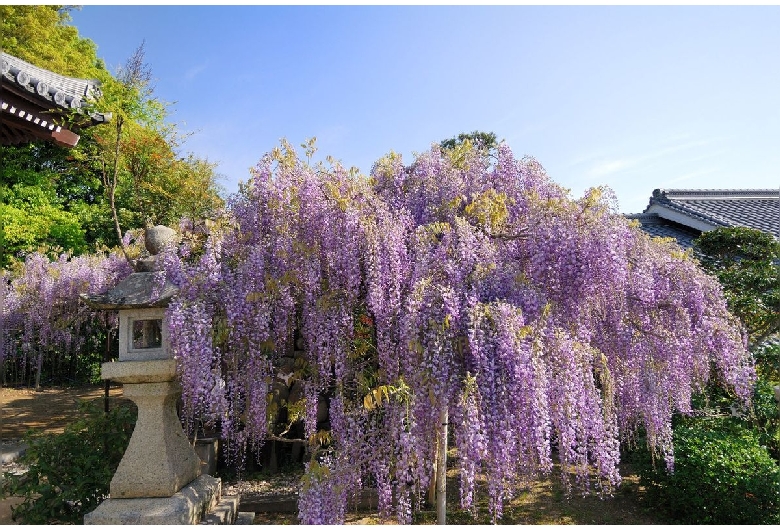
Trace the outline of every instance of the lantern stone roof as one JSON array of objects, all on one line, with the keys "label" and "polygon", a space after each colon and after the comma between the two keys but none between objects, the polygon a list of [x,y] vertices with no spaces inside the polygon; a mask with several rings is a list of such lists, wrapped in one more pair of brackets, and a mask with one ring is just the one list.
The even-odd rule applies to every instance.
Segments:
[{"label": "lantern stone roof", "polygon": [[727,189],[723,190],[665,189],[655,189],[651,197],[648,206],[642,214],[626,215],[627,218],[639,220],[643,230],[653,236],[675,237],[683,248],[690,248],[692,241],[702,233],[721,227],[746,227],[761,230],[780,239],[780,189]]},{"label": "lantern stone roof", "polygon": [[136,272],[131,274],[113,288],[103,294],[91,295],[82,294],[81,298],[90,306],[96,309],[116,310],[123,309],[162,308],[166,307],[173,296],[178,292],[178,288],[166,280],[164,271],[156,271],[152,272]]},{"label": "lantern stone roof", "polygon": [[41,140],[53,141],[59,145],[74,148],[80,138],[73,125],[68,125],[66,118],[75,111],[84,114],[86,123],[82,127],[110,121],[111,113],[85,112],[86,104],[98,98],[101,94],[98,81],[67,77],[36,66],[6,53],[0,51],[0,145],[19,145]]}]

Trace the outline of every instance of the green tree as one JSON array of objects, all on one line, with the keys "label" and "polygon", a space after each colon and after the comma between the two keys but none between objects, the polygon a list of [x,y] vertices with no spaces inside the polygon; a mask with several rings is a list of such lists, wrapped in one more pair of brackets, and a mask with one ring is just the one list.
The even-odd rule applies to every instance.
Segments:
[{"label": "green tree", "polygon": [[111,77],[104,64],[97,56],[97,46],[92,40],[80,37],[76,28],[68,24],[71,20],[69,7],[53,5],[0,5],[0,49],[23,60],[66,76],[85,78],[96,78],[104,82]]},{"label": "green tree", "polygon": [[81,130],[80,144],[70,150],[45,143],[19,147],[0,147],[0,267],[7,267],[15,256],[41,249],[52,254],[65,250],[78,254],[98,248],[119,245],[124,230],[141,226],[148,219],[156,223],[175,225],[181,217],[197,219],[209,216],[223,205],[214,165],[193,154],[180,154],[185,137],[180,134],[175,124],[168,123],[168,105],[154,97],[151,70],[144,60],[143,43],[113,77],[97,56],[95,42],[79,37],[77,29],[69,25],[69,9],[58,6],[0,6],[0,42],[4,51],[44,68],[66,75],[100,79],[103,96],[95,105],[99,111],[113,113],[112,122]]},{"label": "green tree", "polygon": [[96,227],[85,221],[95,217],[95,203],[82,176],[78,175],[68,156],[67,150],[48,143],[39,143],[25,146],[0,148],[0,165],[2,176],[0,182],[0,266],[6,266],[11,256],[28,253],[40,249],[69,249],[76,253],[83,253],[96,244]]},{"label": "green tree", "polygon": [[[0,146],[0,267],[6,267],[12,257],[39,249],[70,250],[76,253],[84,252],[102,238],[95,232],[100,232],[94,209],[96,201],[89,199],[94,195],[89,176],[78,175],[67,149],[43,142],[26,146]],[[112,78],[96,55],[95,42],[80,37],[76,28],[68,25],[70,9],[62,6],[38,5],[1,5],[0,10],[0,49],[24,60],[67,76],[93,78],[105,82]]]},{"label": "green tree", "polygon": [[780,245],[772,235],[755,229],[740,227],[720,228],[702,234],[694,243],[703,267],[717,278],[723,287],[730,310],[743,322],[749,334],[752,344],[757,345],[771,335],[780,331],[780,269],[777,264],[780,259]]},{"label": "green tree", "polygon": [[175,224],[183,217],[196,219],[211,216],[223,203],[219,195],[215,165],[190,154],[181,157],[178,153],[186,136],[182,136],[175,124],[168,123],[169,106],[153,96],[151,67],[145,62],[143,42],[120,70],[116,81],[108,85],[103,102],[111,109],[115,117],[113,125],[94,129],[87,134],[96,141],[90,160],[93,167],[100,175],[114,223],[117,240],[121,240],[124,229],[142,226],[148,221],[161,224]]},{"label": "green tree", "polygon": [[454,149],[462,145],[467,142],[481,149],[489,151],[495,148],[498,144],[496,135],[492,132],[476,131],[476,130],[470,133],[461,133],[456,136],[444,140],[440,142],[440,147],[444,149]]}]

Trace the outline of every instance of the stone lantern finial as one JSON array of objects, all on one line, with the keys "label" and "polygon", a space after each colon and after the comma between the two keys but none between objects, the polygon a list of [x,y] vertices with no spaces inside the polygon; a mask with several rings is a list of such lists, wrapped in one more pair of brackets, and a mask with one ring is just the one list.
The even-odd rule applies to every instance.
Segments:
[{"label": "stone lantern finial", "polygon": [[169,244],[175,240],[177,236],[177,232],[169,227],[163,225],[151,226],[147,225],[145,229],[145,246],[151,255],[158,255]]},{"label": "stone lantern finial", "polygon": [[144,230],[145,249],[149,252],[150,256],[146,258],[141,258],[136,261],[134,269],[138,272],[150,272],[159,270],[157,255],[161,253],[167,246],[172,244],[178,239],[178,235],[176,231],[166,226],[162,225],[152,226],[148,220]]}]

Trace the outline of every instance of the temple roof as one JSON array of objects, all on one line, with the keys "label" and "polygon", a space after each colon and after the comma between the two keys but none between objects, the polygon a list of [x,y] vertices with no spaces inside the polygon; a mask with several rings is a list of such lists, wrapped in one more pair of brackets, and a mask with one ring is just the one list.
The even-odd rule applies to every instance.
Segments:
[{"label": "temple roof", "polygon": [[780,189],[728,189],[724,190],[656,189],[651,196],[648,206],[642,214],[627,215],[626,217],[640,222],[644,231],[654,236],[675,237],[683,248],[690,248],[692,240],[702,233],[720,227],[746,227],[761,230],[780,239]]},{"label": "temple roof", "polygon": [[758,229],[780,238],[780,189],[762,189],[754,190],[744,189],[722,190],[673,190],[655,189],[645,213],[657,213],[662,217],[679,222],[704,232],[721,226],[731,227],[740,226]]},{"label": "temple roof", "polygon": [[[99,81],[67,77],[38,67],[4,52],[0,52],[0,145],[17,145],[42,140],[48,140],[67,147],[74,147],[79,139],[79,135],[71,129],[72,125],[66,125],[66,118],[73,111],[84,112],[86,103],[100,96]],[[109,121],[112,114],[89,112],[86,126]]]}]

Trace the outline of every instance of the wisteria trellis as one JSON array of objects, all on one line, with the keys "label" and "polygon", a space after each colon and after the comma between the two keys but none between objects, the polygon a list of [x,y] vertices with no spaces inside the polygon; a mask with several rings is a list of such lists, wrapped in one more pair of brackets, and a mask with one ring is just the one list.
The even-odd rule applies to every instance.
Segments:
[{"label": "wisteria trellis", "polygon": [[83,293],[96,294],[108,290],[129,274],[132,269],[125,259],[117,253],[89,255],[73,257],[65,253],[53,260],[37,252],[28,255],[15,274],[0,270],[0,367],[5,368],[7,363],[16,363],[20,369],[31,368],[39,386],[44,357],[49,356],[79,355],[88,340],[95,340],[97,330],[108,330],[117,326],[116,314],[87,308],[78,296]]},{"label": "wisteria trellis", "polygon": [[[439,413],[447,407],[458,447],[463,507],[473,508],[475,475],[485,470],[491,509],[496,519],[514,487],[560,460],[565,479],[572,470],[580,488],[610,492],[618,483],[619,444],[642,426],[652,447],[672,466],[671,418],[674,411],[689,412],[691,393],[707,381],[712,363],[739,397],[748,400],[754,372],[739,327],[727,311],[718,285],[675,245],[651,239],[617,215],[607,193],[596,188],[576,202],[550,180],[535,160],[517,160],[504,144],[492,160],[475,148],[443,152],[435,147],[406,166],[396,154],[377,162],[369,179],[352,175],[337,164],[330,169],[301,162],[288,145],[263,158],[245,189],[230,203],[230,223],[212,231],[202,248],[167,257],[170,272],[182,291],[169,310],[171,335],[180,366],[186,410],[190,417],[219,418],[224,432],[240,445],[263,443],[267,428],[267,395],[278,357],[291,348],[296,329],[303,339],[310,369],[306,378],[306,435],[315,435],[317,396],[329,395],[332,444],[327,456],[309,464],[300,499],[300,516],[303,523],[342,523],[348,497],[369,479],[378,487],[380,512],[410,522],[414,499],[431,481]],[[374,331],[373,349],[356,348],[356,330],[367,321]],[[378,399],[368,408],[364,398],[379,388]]]}]

